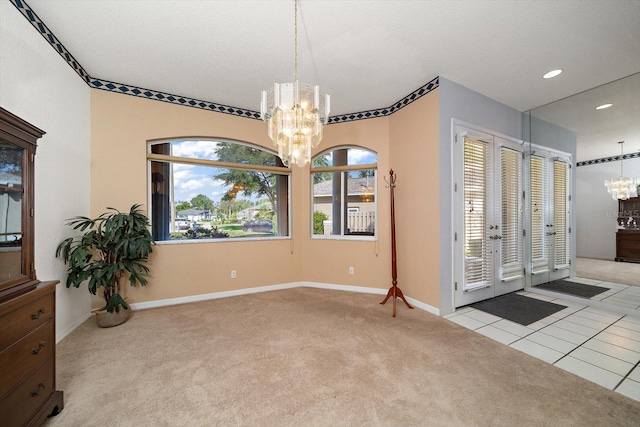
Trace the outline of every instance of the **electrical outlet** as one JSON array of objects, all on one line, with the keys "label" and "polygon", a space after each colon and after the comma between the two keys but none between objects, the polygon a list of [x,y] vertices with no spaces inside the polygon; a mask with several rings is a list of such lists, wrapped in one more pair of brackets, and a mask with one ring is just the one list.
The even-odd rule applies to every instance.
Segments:
[{"label": "electrical outlet", "polygon": [[354,267],[349,267],[349,274],[352,275],[354,274]]},{"label": "electrical outlet", "polygon": [[236,270],[231,270],[231,277],[232,279],[236,278]]}]

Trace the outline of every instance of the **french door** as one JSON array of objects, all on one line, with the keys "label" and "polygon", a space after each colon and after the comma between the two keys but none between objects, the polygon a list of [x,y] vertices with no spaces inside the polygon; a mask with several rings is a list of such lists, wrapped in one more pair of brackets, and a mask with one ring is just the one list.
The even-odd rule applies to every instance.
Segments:
[{"label": "french door", "polygon": [[455,126],[453,155],[454,161],[454,237],[454,306],[458,307],[524,288],[524,213],[523,190],[523,147],[521,143],[461,126]]},{"label": "french door", "polygon": [[531,226],[531,260],[530,269],[532,276],[532,286],[570,276],[571,258],[571,209],[570,178],[571,158],[569,154],[555,152],[533,146],[529,160],[529,175],[531,186],[530,194]]}]

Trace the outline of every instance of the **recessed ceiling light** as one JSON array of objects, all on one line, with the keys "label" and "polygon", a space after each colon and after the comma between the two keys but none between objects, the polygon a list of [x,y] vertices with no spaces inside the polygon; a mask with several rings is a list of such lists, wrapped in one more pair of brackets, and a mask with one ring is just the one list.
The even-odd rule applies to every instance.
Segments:
[{"label": "recessed ceiling light", "polygon": [[550,71],[543,75],[543,78],[546,79],[552,78],[561,74],[563,70],[559,69],[554,70]]},{"label": "recessed ceiling light", "polygon": [[608,103],[607,104],[603,104],[597,107],[596,106],[596,110],[600,110],[608,108],[612,106],[614,104]]}]

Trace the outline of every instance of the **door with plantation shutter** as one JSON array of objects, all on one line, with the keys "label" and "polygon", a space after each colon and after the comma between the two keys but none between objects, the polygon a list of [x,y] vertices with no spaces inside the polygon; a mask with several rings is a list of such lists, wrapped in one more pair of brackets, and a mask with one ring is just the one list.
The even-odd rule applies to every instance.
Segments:
[{"label": "door with plantation shutter", "polygon": [[522,144],[493,135],[456,125],[454,137],[454,305],[458,307],[524,288],[524,244],[523,171],[523,153]]},{"label": "door with plantation shutter", "polygon": [[571,258],[571,227],[570,220],[571,200],[569,176],[570,178],[571,159],[570,155],[533,146],[529,162],[531,189],[531,261],[530,268],[533,286],[570,276]]}]

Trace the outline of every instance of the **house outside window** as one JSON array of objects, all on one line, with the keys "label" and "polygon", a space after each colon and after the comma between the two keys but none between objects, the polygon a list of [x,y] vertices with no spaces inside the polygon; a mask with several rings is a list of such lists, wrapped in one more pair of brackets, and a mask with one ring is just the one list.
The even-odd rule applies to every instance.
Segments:
[{"label": "house outside window", "polygon": [[377,156],[375,152],[357,147],[338,147],[321,153],[313,159],[311,172],[312,192],[312,237],[317,238],[334,238],[367,239],[375,238],[376,234],[377,194]]},{"label": "house outside window", "polygon": [[150,217],[153,238],[158,242],[190,241],[288,237],[290,228],[289,219],[289,191],[290,171],[273,152],[244,142],[221,139],[186,139],[156,140],[148,143],[149,196],[151,209]]}]

